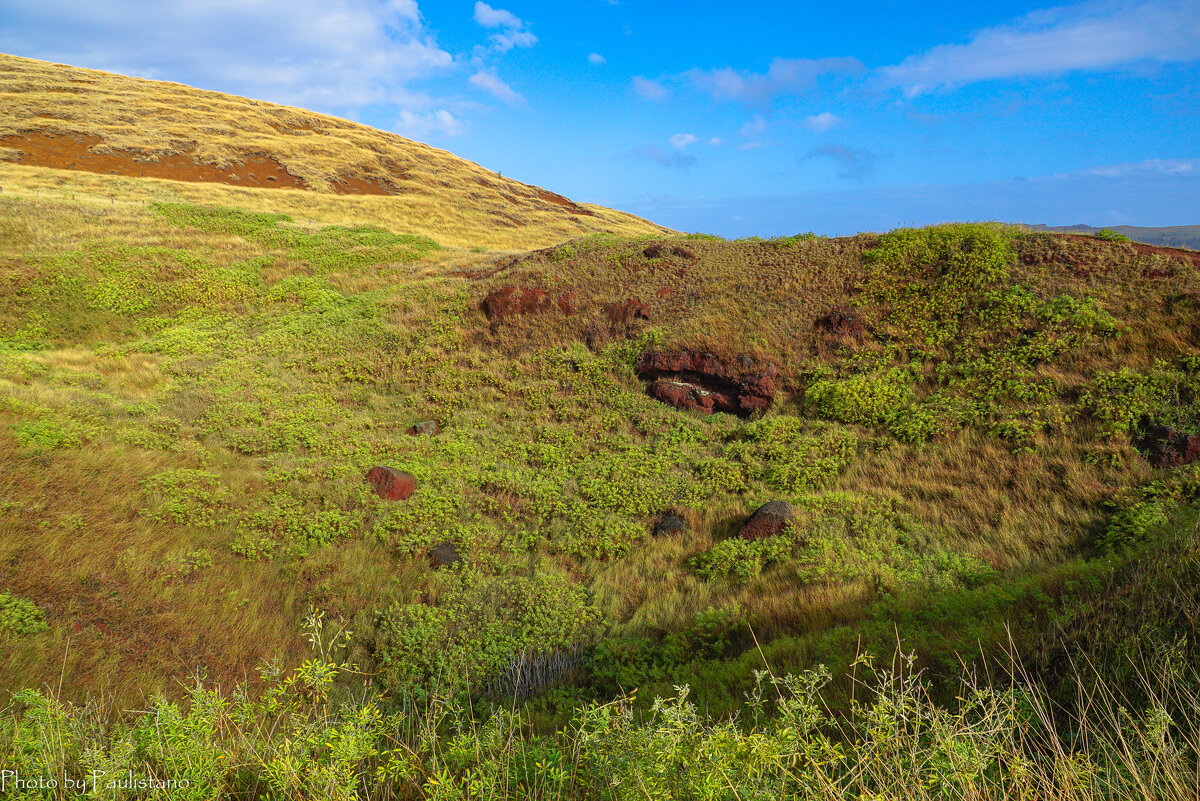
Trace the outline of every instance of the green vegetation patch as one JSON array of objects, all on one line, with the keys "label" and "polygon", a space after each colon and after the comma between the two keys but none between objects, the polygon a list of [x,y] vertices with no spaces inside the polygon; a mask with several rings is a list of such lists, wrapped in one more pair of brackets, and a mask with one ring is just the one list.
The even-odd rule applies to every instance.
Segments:
[{"label": "green vegetation patch", "polygon": [[44,619],[44,612],[30,600],[16,596],[0,590],[0,631],[5,631],[17,635],[26,635],[46,631],[50,628]]}]

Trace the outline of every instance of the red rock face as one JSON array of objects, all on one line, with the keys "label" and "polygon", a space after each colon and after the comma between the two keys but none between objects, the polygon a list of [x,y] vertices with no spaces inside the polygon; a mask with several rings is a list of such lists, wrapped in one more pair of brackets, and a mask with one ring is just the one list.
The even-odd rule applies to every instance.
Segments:
[{"label": "red rock face", "polygon": [[678,351],[674,352],[645,352],[638,358],[635,368],[640,377],[648,381],[648,393],[660,401],[682,409],[695,409],[709,413],[717,411],[744,415],[770,406],[776,391],[777,367],[769,364],[755,372],[756,363],[747,357],[739,357],[739,365],[746,371],[738,374],[716,355],[708,352]]},{"label": "red rock face", "polygon": [[607,304],[604,308],[604,315],[614,324],[628,324],[638,320],[650,320],[650,310],[648,306],[637,298],[629,298],[623,301]]},{"label": "red rock face", "polygon": [[481,304],[481,310],[490,320],[501,321],[517,315],[545,313],[556,308],[564,314],[573,314],[575,309],[573,293],[564,293],[553,299],[543,288],[521,288],[509,286],[495,291],[486,296]]},{"label": "red rock face", "polygon": [[386,500],[404,500],[410,497],[415,489],[415,477],[408,473],[391,467],[383,466],[376,466],[367,473],[366,480],[378,496]]}]

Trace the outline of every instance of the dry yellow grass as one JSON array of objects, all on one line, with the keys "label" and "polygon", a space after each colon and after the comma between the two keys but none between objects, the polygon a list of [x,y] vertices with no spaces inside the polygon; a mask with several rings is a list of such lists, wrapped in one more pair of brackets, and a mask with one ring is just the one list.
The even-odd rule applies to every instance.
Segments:
[{"label": "dry yellow grass", "polygon": [[392,230],[427,235],[449,246],[512,250],[539,247],[599,231],[631,236],[661,233],[666,229],[632,215],[593,205],[577,204],[557,194],[504,177],[448,152],[352,122],[299,109],[161,82],[156,82],[0,54],[0,180],[6,193],[37,195],[49,192],[109,203],[170,199],[282,212],[324,223],[375,224]]}]

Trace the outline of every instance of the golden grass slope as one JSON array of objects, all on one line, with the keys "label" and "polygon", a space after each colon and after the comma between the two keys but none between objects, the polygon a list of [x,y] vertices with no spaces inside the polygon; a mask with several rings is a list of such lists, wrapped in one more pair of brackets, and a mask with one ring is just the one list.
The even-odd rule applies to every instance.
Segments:
[{"label": "golden grass slope", "polygon": [[431,236],[445,245],[510,250],[539,247],[599,231],[631,236],[658,234],[668,230],[635,216],[594,205],[576,203],[558,194],[504,177],[447,152],[356,123],[304,110],[162,82],[145,80],[0,54],[0,180],[6,191],[29,195],[53,190],[108,200],[180,199],[286,212],[325,223],[354,222]]}]

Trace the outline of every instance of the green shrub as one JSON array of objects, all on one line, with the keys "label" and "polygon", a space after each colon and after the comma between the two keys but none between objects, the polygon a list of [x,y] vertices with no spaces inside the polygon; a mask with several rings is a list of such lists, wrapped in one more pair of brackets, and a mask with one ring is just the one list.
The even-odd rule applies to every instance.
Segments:
[{"label": "green shrub", "polygon": [[818,413],[825,417],[843,422],[876,425],[884,424],[887,419],[912,399],[911,377],[908,371],[900,368],[894,368],[885,372],[865,373],[853,375],[847,378],[819,380],[810,385],[806,393],[806,401],[815,407]]},{"label": "green shrub", "polygon": [[1118,242],[1123,242],[1130,241],[1130,237],[1126,235],[1109,228],[1104,228],[1093,233],[1094,238],[1100,239],[1105,241]]},{"label": "green shrub", "polygon": [[0,590],[0,631],[6,631],[16,635],[25,635],[46,631],[50,628],[44,620],[44,612],[28,600]]},{"label": "green shrub", "polygon": [[692,558],[689,563],[699,576],[707,579],[717,576],[729,579],[737,583],[743,583],[760,574],[767,564],[786,560],[791,554],[792,542],[784,536],[773,536],[754,540],[750,540],[734,537],[720,542],[708,552]]}]

